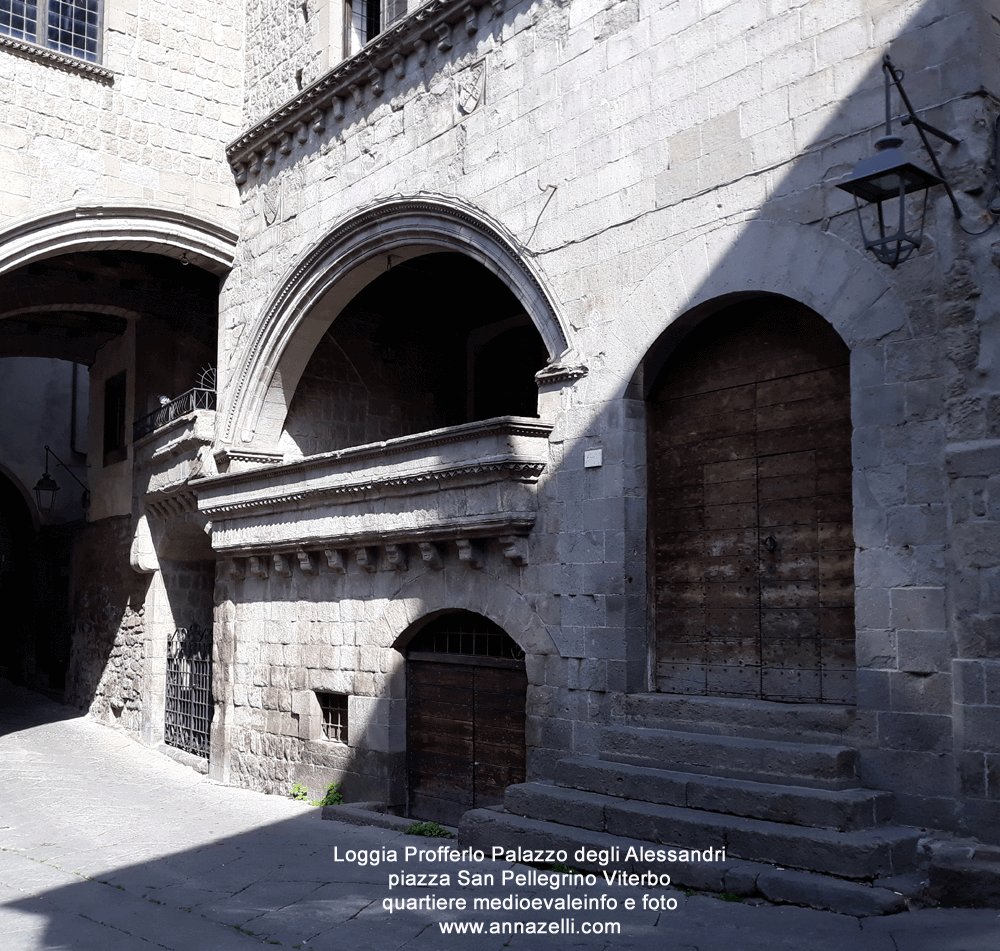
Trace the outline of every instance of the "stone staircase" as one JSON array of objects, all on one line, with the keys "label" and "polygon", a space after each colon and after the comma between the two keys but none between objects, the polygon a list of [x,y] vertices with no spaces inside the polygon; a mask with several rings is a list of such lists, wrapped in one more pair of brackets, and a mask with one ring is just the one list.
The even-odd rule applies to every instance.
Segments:
[{"label": "stone staircase", "polygon": [[618,846],[624,858],[630,847],[712,851],[713,861],[622,861],[617,866],[631,872],[668,871],[675,885],[765,898],[856,914],[885,914],[906,908],[900,890],[917,863],[919,830],[892,825],[893,795],[860,787],[857,744],[866,734],[851,708],[788,705],[654,695],[630,698],[599,736],[599,755],[570,757],[558,762],[554,780],[508,787],[502,810],[473,810],[461,820],[462,846],[565,849],[569,866],[601,871],[601,865],[586,861],[587,853]]}]

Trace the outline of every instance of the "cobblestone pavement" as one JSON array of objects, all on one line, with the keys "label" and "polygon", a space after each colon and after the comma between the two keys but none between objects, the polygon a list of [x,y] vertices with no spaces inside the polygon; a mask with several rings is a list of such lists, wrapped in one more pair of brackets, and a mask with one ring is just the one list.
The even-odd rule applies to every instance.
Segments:
[{"label": "cobblestone pavement", "polygon": [[[883,918],[862,919],[793,907],[755,906],[666,889],[644,890],[603,886],[561,889],[501,882],[502,871],[530,874],[533,870],[507,863],[393,861],[387,850],[437,847],[441,840],[422,839],[390,831],[319,820],[319,810],[287,799],[221,786],[124,736],[34,694],[0,681],[0,948],[4,951],[54,949],[125,951],[164,948],[174,951],[247,951],[261,945],[321,950],[380,951],[474,948],[478,951],[560,948],[707,951],[981,951],[1000,950],[1000,914],[986,910],[926,910]],[[510,896],[549,899],[570,893],[618,901],[617,909],[575,911],[385,910],[385,899],[466,899]],[[445,934],[441,926],[481,922],[486,932],[493,921],[543,922],[564,932],[542,934]],[[451,875],[451,884],[388,887],[389,875],[407,872]],[[461,870],[495,875],[495,885],[458,887]],[[643,897],[677,899],[676,910],[643,910]],[[388,859],[377,865],[345,861],[349,849]],[[583,927],[605,922],[620,926],[620,933],[583,934]],[[623,907],[629,897],[637,902],[634,911]]]}]

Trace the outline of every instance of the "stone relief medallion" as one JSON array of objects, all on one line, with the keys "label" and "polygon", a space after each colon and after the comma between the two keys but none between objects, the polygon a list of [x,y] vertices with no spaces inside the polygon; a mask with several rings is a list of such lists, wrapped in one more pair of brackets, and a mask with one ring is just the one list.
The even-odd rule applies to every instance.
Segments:
[{"label": "stone relief medallion", "polygon": [[483,96],[485,85],[486,61],[480,61],[466,70],[459,76],[457,86],[457,102],[459,113],[464,116],[472,113],[479,105]]}]

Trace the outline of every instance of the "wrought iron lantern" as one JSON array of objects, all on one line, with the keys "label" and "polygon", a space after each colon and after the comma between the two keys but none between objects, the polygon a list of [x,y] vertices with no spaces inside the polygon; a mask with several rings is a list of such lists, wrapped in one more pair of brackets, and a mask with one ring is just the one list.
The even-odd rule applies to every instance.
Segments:
[{"label": "wrought iron lantern", "polygon": [[[944,185],[952,202],[956,219],[962,214],[926,136],[927,131],[954,145],[959,141],[918,118],[902,86],[903,73],[897,70],[887,54],[882,63],[885,80],[885,134],[875,142],[876,154],[859,161],[850,177],[836,186],[853,195],[864,245],[881,262],[895,268],[910,257],[922,244],[929,189],[938,184]],[[902,148],[903,139],[893,133],[890,94],[892,85],[897,86],[908,113],[901,124],[915,124],[936,171],[936,175],[913,163]],[[872,226],[866,229],[863,211],[866,205],[875,207]],[[919,223],[913,208],[913,198],[908,202],[908,196],[914,196],[919,203]]]},{"label": "wrought iron lantern", "polygon": [[51,455],[69,474],[81,487],[83,491],[80,502],[84,510],[89,509],[90,499],[90,492],[84,484],[55,453],[49,446],[45,444],[45,471],[34,487],[34,492],[38,509],[41,514],[48,514],[53,508],[56,495],[60,488],[57,482],[49,474],[49,456]]},{"label": "wrought iron lantern", "polygon": [[53,507],[56,495],[60,487],[48,472],[48,453],[47,453],[44,473],[33,488],[38,509],[43,514],[48,514]]}]

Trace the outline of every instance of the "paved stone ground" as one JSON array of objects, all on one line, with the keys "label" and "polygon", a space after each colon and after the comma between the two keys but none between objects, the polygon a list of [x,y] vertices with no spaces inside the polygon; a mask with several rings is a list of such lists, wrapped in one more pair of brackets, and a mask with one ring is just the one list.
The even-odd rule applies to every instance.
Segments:
[{"label": "paved stone ground", "polygon": [[[996,951],[1000,946],[1000,914],[985,910],[927,910],[867,920],[792,907],[754,906],[669,890],[653,890],[678,900],[676,911],[642,911],[642,890],[599,886],[581,891],[641,902],[636,911],[513,912],[506,920],[558,922],[560,918],[575,918],[577,934],[444,935],[439,922],[505,920],[504,912],[385,911],[388,876],[404,867],[402,862],[365,866],[333,859],[349,851],[436,847],[439,841],[320,820],[318,809],[289,800],[221,786],[169,759],[40,696],[0,681],[0,950],[143,951],[160,947],[177,951],[247,951],[262,944],[320,951],[423,951],[472,948],[482,951],[556,948],[718,951]],[[394,887],[392,897],[550,896],[566,892],[499,884],[502,869],[530,872],[522,866],[491,863],[406,864],[407,871],[450,872],[452,887]],[[457,887],[455,880],[459,868],[495,873],[498,883],[492,888]],[[620,922],[619,935],[582,935],[584,923]]]}]

